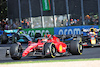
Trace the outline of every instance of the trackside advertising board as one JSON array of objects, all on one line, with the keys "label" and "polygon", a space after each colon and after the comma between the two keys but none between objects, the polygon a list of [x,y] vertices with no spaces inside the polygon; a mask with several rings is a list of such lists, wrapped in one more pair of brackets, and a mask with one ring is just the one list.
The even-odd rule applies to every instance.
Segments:
[{"label": "trackside advertising board", "polygon": [[47,33],[49,33],[53,35],[54,33],[54,28],[38,28],[34,29],[23,29],[23,32],[29,34],[30,34],[31,31],[31,36],[34,36],[36,32],[37,33],[41,33],[42,36]]},{"label": "trackside advertising board", "polygon": [[[99,34],[100,36],[100,31]],[[100,29],[100,26],[99,27]]]},{"label": "trackside advertising board", "polygon": [[[84,27],[84,29],[88,29],[92,27],[97,28],[98,30],[99,26],[95,25],[91,25],[89,26],[72,26],[64,27],[60,27],[54,28],[54,34],[56,35],[60,35],[65,34],[63,35],[72,34],[82,34],[82,31],[81,31]],[[83,33],[84,37],[86,34],[87,33]]]}]

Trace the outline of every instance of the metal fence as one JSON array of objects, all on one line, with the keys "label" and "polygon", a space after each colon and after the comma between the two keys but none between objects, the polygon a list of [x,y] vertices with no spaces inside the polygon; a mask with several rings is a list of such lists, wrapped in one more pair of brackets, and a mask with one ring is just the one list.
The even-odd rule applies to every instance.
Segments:
[{"label": "metal fence", "polygon": [[[9,20],[13,20],[13,18],[15,22],[17,18],[17,23],[19,23],[22,27],[23,25],[22,21],[27,25],[28,23],[27,22],[29,22],[29,26],[28,28],[40,28],[55,27],[61,27],[70,26],[85,25],[96,25],[100,24],[99,21],[100,16],[99,18],[100,11],[99,6],[100,6],[99,3],[100,3],[99,0],[44,0],[45,1],[50,1],[50,5],[48,5],[52,8],[51,9],[47,11],[43,11],[43,4],[43,0],[20,0],[15,0],[15,2],[11,0],[8,0],[8,11],[9,15],[8,13]],[[13,6],[11,6],[12,1],[13,3],[17,2],[17,6],[14,10],[10,8],[13,8]],[[23,19],[27,19],[28,20],[25,23],[24,21]],[[16,15],[17,12],[20,15]],[[15,4],[14,6],[16,6]],[[12,11],[12,15],[11,13]],[[24,27],[26,28],[28,27]]]}]

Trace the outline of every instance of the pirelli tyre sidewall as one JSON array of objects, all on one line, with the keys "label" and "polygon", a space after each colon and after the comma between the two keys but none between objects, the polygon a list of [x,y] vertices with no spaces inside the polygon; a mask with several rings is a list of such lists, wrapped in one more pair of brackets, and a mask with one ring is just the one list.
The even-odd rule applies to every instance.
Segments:
[{"label": "pirelli tyre sidewall", "polygon": [[46,57],[50,57],[55,58],[56,56],[56,48],[54,44],[55,43],[45,43],[43,50],[43,52]]},{"label": "pirelli tyre sidewall", "polygon": [[81,55],[83,51],[83,47],[80,41],[78,40],[73,40],[72,42],[71,40],[70,47],[70,53],[73,55]]},{"label": "pirelli tyre sidewall", "polygon": [[22,50],[22,46],[17,44],[12,44],[10,48],[10,54],[12,59],[15,60],[20,60],[21,58]]},{"label": "pirelli tyre sidewall", "polygon": [[1,44],[6,44],[8,42],[8,38],[6,34],[2,34],[1,37]]}]

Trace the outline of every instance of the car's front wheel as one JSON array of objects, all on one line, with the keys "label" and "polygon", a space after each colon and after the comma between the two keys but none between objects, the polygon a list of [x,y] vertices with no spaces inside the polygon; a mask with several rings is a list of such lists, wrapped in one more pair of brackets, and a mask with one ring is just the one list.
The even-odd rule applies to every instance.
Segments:
[{"label": "car's front wheel", "polygon": [[8,42],[8,38],[6,34],[2,34],[1,37],[1,44],[6,44]]},{"label": "car's front wheel", "polygon": [[12,46],[10,48],[10,54],[12,59],[15,60],[20,60],[21,58],[22,50],[22,46],[17,44],[12,44]]}]

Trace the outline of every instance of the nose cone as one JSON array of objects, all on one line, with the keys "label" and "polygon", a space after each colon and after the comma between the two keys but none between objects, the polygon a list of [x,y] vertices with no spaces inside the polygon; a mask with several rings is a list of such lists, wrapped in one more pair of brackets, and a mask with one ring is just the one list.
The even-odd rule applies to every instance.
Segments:
[{"label": "nose cone", "polygon": [[28,53],[23,52],[25,53],[22,54],[22,58],[23,57],[27,56]]},{"label": "nose cone", "polygon": [[29,49],[27,49],[22,53],[22,57],[24,57],[28,55],[29,51]]},{"label": "nose cone", "polygon": [[22,56],[23,57],[27,56],[29,52],[30,54],[31,50],[32,52],[34,48],[38,46],[37,45],[35,42],[33,45],[27,47],[23,53]]},{"label": "nose cone", "polygon": [[34,47],[35,46],[30,46],[26,48],[22,55],[22,57],[23,57],[27,56],[29,52],[31,52]]}]

